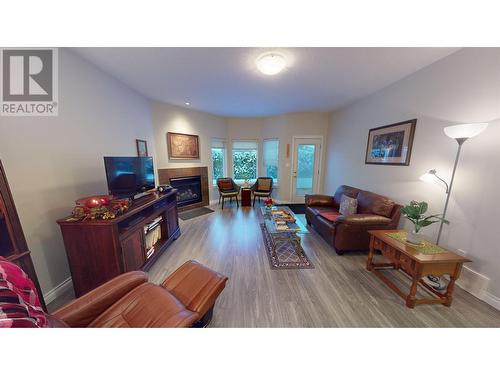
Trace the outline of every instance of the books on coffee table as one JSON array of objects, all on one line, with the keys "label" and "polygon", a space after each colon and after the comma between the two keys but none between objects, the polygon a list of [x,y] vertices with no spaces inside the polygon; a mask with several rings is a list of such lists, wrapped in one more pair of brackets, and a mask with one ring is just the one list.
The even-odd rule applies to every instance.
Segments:
[{"label": "books on coffee table", "polygon": [[295,222],[295,217],[289,213],[282,210],[275,210],[277,211],[272,211],[272,214],[273,220],[278,221],[291,222]]},{"label": "books on coffee table", "polygon": [[275,221],[275,226],[277,231],[300,231],[301,229],[295,222]]}]

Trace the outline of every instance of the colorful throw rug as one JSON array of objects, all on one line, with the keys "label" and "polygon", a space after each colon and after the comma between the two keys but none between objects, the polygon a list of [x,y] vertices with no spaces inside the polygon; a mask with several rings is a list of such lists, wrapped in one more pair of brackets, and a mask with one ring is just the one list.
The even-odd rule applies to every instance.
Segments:
[{"label": "colorful throw rug", "polygon": [[296,251],[294,245],[290,242],[279,242],[276,249],[276,257],[273,251],[273,241],[271,236],[266,228],[265,224],[261,223],[261,227],[264,243],[270,264],[271,269],[313,269],[314,267],[304,252],[299,256]]},{"label": "colorful throw rug", "polygon": [[408,234],[404,231],[399,231],[397,232],[385,233],[390,237],[395,239],[415,249],[421,253],[426,255],[439,254],[447,252],[442,248],[430,242],[424,240],[422,244],[419,245],[408,242],[406,238]]}]

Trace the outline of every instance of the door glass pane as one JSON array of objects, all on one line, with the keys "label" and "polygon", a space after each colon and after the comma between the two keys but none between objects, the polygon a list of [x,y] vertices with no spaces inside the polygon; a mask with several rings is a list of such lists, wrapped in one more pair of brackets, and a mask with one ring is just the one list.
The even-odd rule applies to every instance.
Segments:
[{"label": "door glass pane", "polygon": [[297,196],[302,196],[306,194],[312,194],[313,192],[314,169],[315,161],[315,153],[316,145],[312,144],[298,144],[297,170],[296,187],[296,192],[295,192]]}]

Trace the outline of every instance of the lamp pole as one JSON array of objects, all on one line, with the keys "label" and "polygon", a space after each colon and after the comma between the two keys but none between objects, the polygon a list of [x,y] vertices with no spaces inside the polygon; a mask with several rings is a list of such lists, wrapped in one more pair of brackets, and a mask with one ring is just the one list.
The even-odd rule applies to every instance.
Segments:
[{"label": "lamp pole", "polygon": [[[468,138],[456,138],[456,140],[458,144],[458,148],[453,169],[452,174],[452,175],[449,186],[447,186],[447,196],[443,212],[442,218],[445,219],[446,215],[452,188],[457,167],[461,151],[461,148],[463,144]],[[444,222],[445,221],[441,220],[437,238],[436,244],[439,245],[440,240],[444,223]]]}]

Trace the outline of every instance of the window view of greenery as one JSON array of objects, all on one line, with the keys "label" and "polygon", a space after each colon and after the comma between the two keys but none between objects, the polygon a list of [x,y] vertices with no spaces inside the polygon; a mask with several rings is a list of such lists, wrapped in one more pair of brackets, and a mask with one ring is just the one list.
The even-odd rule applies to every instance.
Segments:
[{"label": "window view of greenery", "polygon": [[277,183],[278,177],[278,168],[279,160],[278,156],[279,152],[279,141],[274,139],[269,140],[264,140],[263,147],[263,155],[265,175],[273,178],[274,183]]},{"label": "window view of greenery", "polygon": [[213,178],[213,182],[215,185],[217,179],[220,178],[224,177],[224,149],[222,148],[212,148],[212,160]]},{"label": "window view of greenery", "polygon": [[257,150],[233,150],[233,175],[235,180],[251,180],[257,178]]}]

